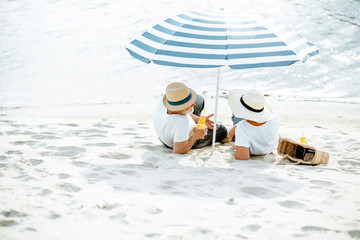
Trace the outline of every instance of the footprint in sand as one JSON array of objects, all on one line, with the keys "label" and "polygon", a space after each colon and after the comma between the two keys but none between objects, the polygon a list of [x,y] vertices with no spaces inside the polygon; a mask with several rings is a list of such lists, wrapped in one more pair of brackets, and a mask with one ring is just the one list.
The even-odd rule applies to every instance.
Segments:
[{"label": "footprint in sand", "polygon": [[316,180],[311,180],[310,183],[312,183],[320,187],[327,187],[332,186],[335,184],[333,183],[328,181]]},{"label": "footprint in sand", "polygon": [[77,127],[79,127],[79,124],[73,123],[67,123],[69,124],[61,123],[63,124],[59,124],[57,125],[64,126]]},{"label": "footprint in sand", "polygon": [[69,192],[79,192],[82,188],[69,183],[63,183],[59,184],[56,186],[62,190]]},{"label": "footprint in sand", "polygon": [[360,230],[350,230],[352,231],[348,231],[349,235],[353,238],[360,239]]},{"label": "footprint in sand", "polygon": [[148,123],[144,122],[140,122],[138,123],[139,127],[139,128],[144,129],[149,129]]},{"label": "footprint in sand", "polygon": [[43,163],[43,160],[39,159],[29,159],[28,162],[33,166],[39,165],[39,164]]},{"label": "footprint in sand", "polygon": [[11,144],[23,146],[28,146],[34,148],[45,147],[47,144],[43,142],[39,141],[16,141]]},{"label": "footprint in sand", "polygon": [[14,210],[10,209],[12,210],[0,212],[0,214],[6,217],[26,217],[27,215],[27,214]]},{"label": "footprint in sand", "polygon": [[134,139],[142,139],[146,138],[142,135],[138,135],[134,136]]},{"label": "footprint in sand", "polygon": [[25,131],[20,133],[23,135],[35,135],[38,133],[30,131],[29,131]]},{"label": "footprint in sand", "polygon": [[23,152],[21,151],[17,151],[19,150],[14,151],[10,150],[11,151],[7,151],[6,154],[11,155],[22,155]]},{"label": "footprint in sand", "polygon": [[33,231],[36,232],[36,229],[31,227],[26,227],[28,228],[24,228],[29,231]]},{"label": "footprint in sand", "polygon": [[89,129],[85,130],[76,130],[70,131],[71,134],[76,136],[83,137],[105,137],[107,136],[103,135],[107,133],[107,131],[96,129]]},{"label": "footprint in sand", "polygon": [[[0,120],[0,123],[4,123],[8,125],[9,125],[15,121],[7,120]],[[6,114],[0,114],[0,116],[6,116]]]},{"label": "footprint in sand", "polygon": [[108,124],[98,123],[93,125],[94,127],[105,128],[115,128],[115,126]]},{"label": "footprint in sand", "polygon": [[10,124],[11,127],[18,128],[26,128],[26,125],[24,124]]},{"label": "footprint in sand", "polygon": [[131,155],[120,153],[111,153],[107,154],[103,154],[99,156],[102,158],[106,158],[110,159],[123,160],[131,158]]},{"label": "footprint in sand", "polygon": [[52,194],[53,192],[51,190],[47,189],[43,189],[38,195],[43,196],[48,196]]},{"label": "footprint in sand", "polygon": [[16,221],[12,220],[0,220],[0,227],[8,227],[13,226],[18,224]]},{"label": "footprint in sand", "polygon": [[10,136],[15,135],[19,135],[20,131],[18,130],[14,130],[12,131],[8,131],[4,133],[5,135]]},{"label": "footprint in sand", "polygon": [[106,147],[112,147],[118,145],[114,143],[87,143],[89,144],[85,144],[85,146],[91,146]]},{"label": "footprint in sand", "polygon": [[123,220],[127,215],[127,214],[120,212],[122,213],[120,213],[117,214],[109,217],[113,220]]},{"label": "footprint in sand", "polygon": [[100,172],[104,171],[105,168],[103,167],[98,166],[98,167],[93,168],[92,171]]},{"label": "footprint in sand", "polygon": [[121,129],[126,131],[125,132],[121,134],[124,135],[131,136],[135,136],[139,135],[137,131],[136,132],[136,128],[130,127],[125,128]]},{"label": "footprint in sand", "polygon": [[267,199],[275,197],[279,197],[279,194],[276,193],[266,188],[260,187],[244,187],[240,189],[242,190],[241,191],[247,194],[255,196],[261,198]]},{"label": "footprint in sand", "polygon": [[[14,210],[10,209],[12,210],[0,212],[0,214],[7,218],[22,218],[28,216],[25,213]],[[8,227],[13,226],[18,224],[20,223],[13,220],[0,220],[0,227]]]},{"label": "footprint in sand", "polygon": [[51,152],[40,152],[39,154],[42,156],[46,157],[47,156],[51,156],[54,154]]},{"label": "footprint in sand", "polygon": [[154,165],[153,163],[148,162],[144,162],[143,167],[146,168],[150,168],[155,169],[160,167],[158,165]]},{"label": "footprint in sand", "polygon": [[134,149],[134,148],[137,149],[143,149],[153,151],[157,149],[158,147],[158,145],[155,145],[151,142],[142,142],[138,141],[140,142],[135,142],[130,145],[128,145],[128,147]]},{"label": "footprint in sand", "polygon": [[306,207],[305,205],[299,202],[295,201],[288,200],[286,201],[278,202],[282,207],[294,209],[301,209]]},{"label": "footprint in sand", "polygon": [[66,179],[70,177],[71,177],[71,175],[63,173],[61,173],[58,175],[59,179]]},{"label": "footprint in sand", "polygon": [[126,169],[118,171],[122,174],[129,176],[139,176],[141,175],[137,172],[139,171],[129,169]]},{"label": "footprint in sand", "polygon": [[154,206],[148,206],[144,208],[144,211],[149,214],[159,214],[163,212],[162,210]]},{"label": "footprint in sand", "polygon": [[253,232],[257,232],[260,228],[261,230],[261,226],[257,224],[250,224],[252,225],[248,225],[244,227],[244,228]]},{"label": "footprint in sand", "polygon": [[165,190],[170,190],[177,186],[177,182],[175,181],[163,181],[162,183],[161,181],[160,188],[160,189]]},{"label": "footprint in sand", "polygon": [[35,166],[40,164],[44,162],[42,160],[34,159],[22,159],[19,161],[27,165],[31,166]]},{"label": "footprint in sand", "polygon": [[123,128],[123,130],[129,131],[133,131],[137,129],[136,128],[128,127],[127,128]]},{"label": "footprint in sand", "polygon": [[360,162],[357,160],[348,160],[348,162],[351,166],[355,167],[359,167],[360,166]]},{"label": "footprint in sand", "polygon": [[88,165],[88,163],[87,162],[77,161],[72,161],[71,164],[77,167],[84,167]]},{"label": "footprint in sand", "polygon": [[56,152],[55,154],[56,156],[69,157],[77,157],[82,156],[80,155],[86,151],[86,149],[85,148],[73,146],[63,146],[65,147],[60,147],[56,148]]},{"label": "footprint in sand", "polygon": [[61,137],[53,136],[53,133],[48,133],[48,132],[46,133],[33,135],[32,138],[36,140],[51,140],[62,139]]},{"label": "footprint in sand", "polygon": [[139,134],[136,132],[125,132],[121,135],[135,136]]},{"label": "footprint in sand", "polygon": [[152,151],[154,151],[157,147],[153,145],[140,145],[140,148]]},{"label": "footprint in sand", "polygon": [[331,231],[334,232],[338,232],[340,231],[325,228],[316,226],[311,226],[312,225],[308,226],[305,226],[301,228],[303,230],[301,231],[308,232],[327,232]]},{"label": "footprint in sand", "polygon": [[49,211],[48,216],[49,219],[56,219],[61,217],[61,215],[52,211]]},{"label": "footprint in sand", "polygon": [[143,235],[148,238],[154,238],[158,239],[162,236],[161,235],[160,233],[148,233]]},{"label": "footprint in sand", "polygon": [[150,158],[146,158],[146,161],[151,162],[157,163],[155,162],[157,162],[162,158],[158,157],[148,157]]},{"label": "footprint in sand", "polygon": [[11,144],[16,145],[22,145],[33,146],[39,143],[39,141],[14,141],[16,142],[12,142]]}]

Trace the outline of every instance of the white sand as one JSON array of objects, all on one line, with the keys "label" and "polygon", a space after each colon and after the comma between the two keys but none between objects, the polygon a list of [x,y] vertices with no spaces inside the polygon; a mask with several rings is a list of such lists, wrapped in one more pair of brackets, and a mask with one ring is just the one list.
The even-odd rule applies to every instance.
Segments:
[{"label": "white sand", "polygon": [[[210,153],[210,147],[192,151],[186,155],[175,155],[161,145],[154,133],[152,126],[152,112],[154,104],[125,104],[18,109],[1,111],[0,134],[0,239],[175,239],[356,239],[360,239],[360,105],[335,103],[281,101],[269,99],[270,103],[278,110],[282,123],[280,131],[282,136],[298,140],[304,131],[309,144],[330,153],[330,164],[314,166],[284,166],[279,163],[280,157],[276,153],[260,157],[254,157],[248,161],[236,161],[230,144],[219,145],[214,153]],[[230,112],[225,100],[220,99],[219,120],[230,128]],[[206,111],[212,112],[213,104],[209,103]]]}]

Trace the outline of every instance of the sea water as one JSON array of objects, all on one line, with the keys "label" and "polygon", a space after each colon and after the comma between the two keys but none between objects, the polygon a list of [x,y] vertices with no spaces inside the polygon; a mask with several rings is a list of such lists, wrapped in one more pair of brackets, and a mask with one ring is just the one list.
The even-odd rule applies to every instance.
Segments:
[{"label": "sea water", "polygon": [[311,58],[305,63],[295,64],[289,67],[252,69],[248,70],[233,70],[226,67],[221,68],[220,87],[222,93],[234,88],[250,89],[255,88],[273,97],[307,100],[360,103],[360,0],[242,0],[226,1],[184,0],[180,1],[158,0],[134,0],[130,1],[120,0],[64,0],[60,1],[54,0],[0,0],[0,108],[40,106],[115,103],[137,103],[153,101],[162,95],[167,84],[173,81],[182,81],[196,90],[210,97],[215,94],[217,69],[197,69],[175,68],[143,63],[131,57],[125,48],[130,41],[158,22],[182,12],[200,9],[228,8],[235,11],[259,14],[285,24],[299,33],[320,49],[320,54]]}]

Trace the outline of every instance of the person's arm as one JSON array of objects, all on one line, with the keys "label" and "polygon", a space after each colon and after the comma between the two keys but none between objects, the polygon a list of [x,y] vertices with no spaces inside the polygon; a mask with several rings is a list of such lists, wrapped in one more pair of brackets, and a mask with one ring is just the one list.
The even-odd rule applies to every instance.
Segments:
[{"label": "person's arm", "polygon": [[242,126],[238,124],[239,125],[235,125],[230,131],[230,132],[235,131],[233,132],[235,135],[235,143],[233,144],[233,148],[235,151],[235,159],[238,160],[249,160],[250,158],[250,148],[244,146],[250,146],[249,138],[248,137],[244,132]]},{"label": "person's arm", "polygon": [[[228,140],[227,138],[226,142],[232,142],[235,135],[235,133],[237,125],[233,126],[228,132]],[[234,150],[235,150],[235,149],[233,146]]]},{"label": "person's arm", "polygon": [[197,139],[203,139],[206,134],[207,130],[206,128],[200,129],[199,130],[196,126],[195,128],[194,126],[193,133],[188,140],[181,142],[174,142],[173,147],[173,153],[178,154],[184,154],[188,152],[194,144]]},{"label": "person's arm", "polygon": [[238,160],[249,160],[250,158],[250,152],[248,147],[236,146],[235,147],[235,159]]},{"label": "person's arm", "polygon": [[196,124],[197,124],[200,118],[200,117],[196,115],[191,113],[190,115],[192,119],[193,119]]}]

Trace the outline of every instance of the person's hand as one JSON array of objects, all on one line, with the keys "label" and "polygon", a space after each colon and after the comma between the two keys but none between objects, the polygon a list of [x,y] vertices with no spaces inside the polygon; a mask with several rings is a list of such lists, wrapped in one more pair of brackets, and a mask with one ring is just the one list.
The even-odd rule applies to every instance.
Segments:
[{"label": "person's hand", "polygon": [[211,119],[210,121],[210,117],[211,117],[215,114],[211,114],[207,116],[206,115],[205,121],[206,119],[206,127],[209,129],[213,129],[214,127],[214,123]]},{"label": "person's hand", "polygon": [[194,134],[196,139],[204,139],[204,138],[207,133],[207,127],[205,127],[201,129],[200,129],[196,127],[195,126],[193,130],[193,134]]}]

